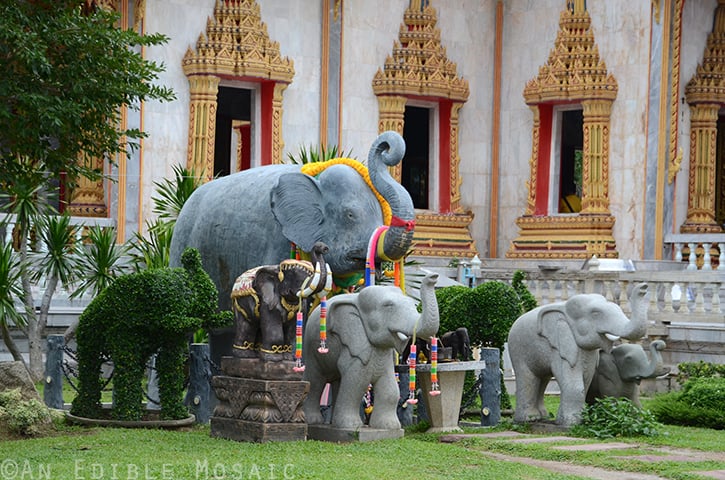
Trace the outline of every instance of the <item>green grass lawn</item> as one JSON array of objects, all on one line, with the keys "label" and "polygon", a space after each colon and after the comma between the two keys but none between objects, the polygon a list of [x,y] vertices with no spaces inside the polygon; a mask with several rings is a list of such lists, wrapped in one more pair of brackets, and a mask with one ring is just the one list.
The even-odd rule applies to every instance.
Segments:
[{"label": "green grass lawn", "polygon": [[[725,462],[641,462],[618,458],[633,452],[622,450],[598,452],[554,450],[549,442],[516,443],[504,438],[472,438],[453,444],[441,443],[438,435],[423,433],[415,426],[408,429],[403,439],[351,444],[334,444],[315,441],[258,444],[235,442],[211,437],[208,425],[173,431],[142,429],[87,428],[61,425],[57,435],[45,438],[0,441],[0,478],[105,479],[235,479],[239,478],[286,479],[346,479],[417,478],[478,479],[572,479],[581,477],[562,475],[538,467],[489,458],[489,454],[501,454],[611,469],[649,473],[672,479],[694,479],[692,471],[725,469]],[[639,444],[636,453],[650,452],[659,447],[684,448],[709,452],[721,452],[725,443],[725,433],[713,430],[664,426],[661,435],[654,437],[610,440]],[[505,417],[497,429],[466,428],[466,433],[481,433],[516,428]],[[554,412],[557,405],[556,397],[547,397],[547,406]]]}]

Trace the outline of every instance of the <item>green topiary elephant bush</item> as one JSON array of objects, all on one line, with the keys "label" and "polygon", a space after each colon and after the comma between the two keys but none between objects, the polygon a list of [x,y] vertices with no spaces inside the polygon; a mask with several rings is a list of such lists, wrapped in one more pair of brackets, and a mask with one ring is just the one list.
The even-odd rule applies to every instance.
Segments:
[{"label": "green topiary elephant bush", "polygon": [[101,364],[107,356],[114,362],[114,381],[115,403],[113,418],[120,420],[141,420],[143,391],[141,383],[147,361],[152,354],[156,353],[162,419],[181,419],[189,415],[183,403],[184,363],[188,350],[188,335],[200,328],[216,328],[228,325],[232,319],[232,312],[217,312],[218,291],[204,270],[197,249],[187,248],[182,255],[182,268],[163,268],[151,269],[119,277],[93,300],[80,316],[77,332],[79,375],[78,395],[73,401],[71,413],[82,417],[99,418],[102,412],[100,403],[102,383],[100,376]]}]

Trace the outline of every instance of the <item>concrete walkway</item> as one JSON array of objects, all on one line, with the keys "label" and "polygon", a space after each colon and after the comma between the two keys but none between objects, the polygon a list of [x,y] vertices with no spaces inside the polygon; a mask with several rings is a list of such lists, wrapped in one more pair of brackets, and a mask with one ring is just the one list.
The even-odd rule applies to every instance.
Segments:
[{"label": "concrete walkway", "polygon": [[[473,438],[485,438],[519,444],[526,443],[556,443],[549,448],[553,450],[568,451],[591,451],[604,452],[616,450],[620,452],[615,458],[643,462],[687,462],[693,464],[691,473],[710,479],[725,480],[725,470],[700,470],[695,463],[712,461],[725,462],[725,452],[705,452],[667,447],[657,447],[621,442],[590,443],[590,439],[583,439],[565,436],[543,436],[513,432],[494,432],[479,434],[452,434],[440,436],[440,442],[451,443]],[[550,471],[554,473],[578,476],[584,478],[604,480],[656,480],[665,478],[652,474],[610,470],[567,462],[551,461],[484,451],[482,454],[495,460],[529,465]],[[631,454],[621,454],[623,450],[631,450]]]}]

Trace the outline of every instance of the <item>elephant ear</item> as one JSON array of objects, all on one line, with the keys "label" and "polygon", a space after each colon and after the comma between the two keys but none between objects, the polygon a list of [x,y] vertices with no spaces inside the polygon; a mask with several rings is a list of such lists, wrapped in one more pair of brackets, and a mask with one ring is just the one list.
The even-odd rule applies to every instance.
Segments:
[{"label": "elephant ear", "polygon": [[578,359],[579,348],[562,306],[553,305],[542,307],[538,314],[538,334],[546,338],[551,346],[559,352],[560,357],[566,361],[572,368]]},{"label": "elephant ear", "polygon": [[368,336],[358,307],[354,299],[355,295],[351,295],[349,299],[347,296],[334,297],[328,306],[327,322],[328,335],[337,337],[340,341],[348,350],[352,356],[358,358],[365,364],[369,362],[372,354],[373,348],[368,339]]},{"label": "elephant ear", "polygon": [[312,250],[315,243],[323,240],[324,215],[322,201],[322,194],[318,181],[304,173],[288,173],[280,176],[271,191],[271,206],[273,214],[282,227],[283,234],[287,239],[296,244],[303,250],[308,252]]},{"label": "elephant ear", "polygon": [[262,266],[258,268],[252,285],[254,290],[258,294],[260,302],[265,304],[266,308],[273,309],[279,307],[280,299],[276,287],[281,281],[279,277],[280,274],[279,267],[274,264],[269,266]]}]

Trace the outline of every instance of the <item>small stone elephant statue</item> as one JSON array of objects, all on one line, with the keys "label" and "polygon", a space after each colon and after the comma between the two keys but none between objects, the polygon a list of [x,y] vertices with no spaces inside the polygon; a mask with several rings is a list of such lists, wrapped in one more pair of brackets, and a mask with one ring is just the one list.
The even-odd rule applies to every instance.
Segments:
[{"label": "small stone elephant statue", "polygon": [[667,346],[663,340],[655,340],[649,344],[650,358],[648,359],[644,349],[640,344],[621,344],[612,348],[611,352],[600,351],[599,360],[591,383],[587,392],[586,402],[591,405],[596,399],[605,397],[626,398],[637,406],[641,406],[639,400],[639,384],[642,379],[658,377],[669,373],[670,368],[663,365],[661,352]]},{"label": "small stone elephant statue", "polygon": [[332,273],[323,258],[329,249],[323,242],[317,242],[311,253],[312,261],[290,259],[282,261],[279,265],[265,265],[250,269],[237,278],[231,293],[236,329],[232,355],[239,358],[260,358],[265,361],[294,360],[293,346],[295,342],[296,325],[295,318],[302,302],[301,310],[306,317],[315,305],[315,295],[331,290]]},{"label": "small stone elephant statue", "polygon": [[454,360],[460,359],[464,361],[472,360],[472,352],[470,344],[470,340],[467,328],[461,327],[453,331],[445,332],[441,337],[441,342],[444,347],[448,347],[452,348],[451,357]]}]

